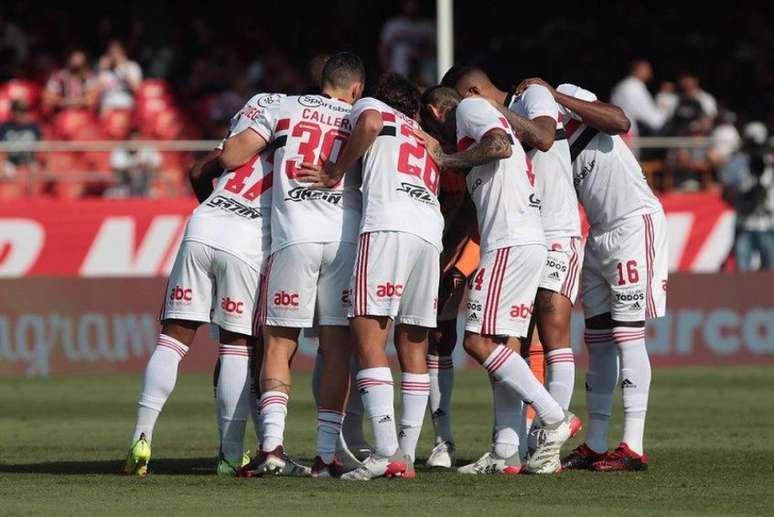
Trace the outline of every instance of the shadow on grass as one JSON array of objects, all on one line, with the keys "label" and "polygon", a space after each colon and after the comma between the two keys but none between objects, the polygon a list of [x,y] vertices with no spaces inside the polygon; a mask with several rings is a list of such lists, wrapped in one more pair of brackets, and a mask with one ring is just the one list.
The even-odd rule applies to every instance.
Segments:
[{"label": "shadow on grass", "polygon": [[[112,474],[122,474],[123,461],[105,460],[103,461],[68,461],[46,462],[23,464],[0,464],[0,473],[21,473],[67,475]],[[152,475],[215,475],[215,460],[211,458],[191,458],[189,459],[153,459],[150,465]]]},{"label": "shadow on grass", "polygon": [[[14,473],[66,475],[81,475],[98,474],[117,475],[122,474],[123,461],[104,460],[102,461],[64,461],[21,464],[0,464],[0,474],[9,474]],[[150,466],[151,474],[156,475],[215,475],[215,460],[211,458],[189,458],[185,459],[163,458],[152,460]],[[416,468],[418,472],[438,472],[446,470],[424,467],[425,458],[417,459]],[[458,459],[455,468],[475,461],[475,459]],[[304,458],[299,461],[311,466],[312,460]]]}]

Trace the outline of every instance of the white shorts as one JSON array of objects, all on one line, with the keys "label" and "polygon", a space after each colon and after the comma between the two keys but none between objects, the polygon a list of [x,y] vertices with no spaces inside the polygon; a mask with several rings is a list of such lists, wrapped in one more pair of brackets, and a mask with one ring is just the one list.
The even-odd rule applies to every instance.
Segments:
[{"label": "white shorts", "polygon": [[439,279],[439,251],[432,244],[417,236],[406,232],[390,231],[379,231],[361,234],[356,264],[351,284],[353,302],[349,312],[349,317],[366,316],[388,316],[397,323],[432,328],[436,327],[437,298]]},{"label": "white shorts", "polygon": [[295,328],[310,328],[316,323],[320,325],[348,326],[347,312],[349,307],[349,284],[353,269],[355,254],[355,247],[354,243],[336,242],[326,243],[298,243],[287,246],[275,252],[268,260],[266,270],[266,289],[262,289],[262,295],[259,319],[264,325]]},{"label": "white shorts", "polygon": [[549,248],[546,263],[540,283],[539,288],[549,290],[560,294],[569,299],[571,303],[575,303],[580,284],[581,268],[583,261],[582,239],[578,237],[570,237],[566,238],[549,240]]},{"label": "white shorts", "polygon": [[165,298],[159,318],[160,320],[175,319],[215,324],[226,330],[245,335],[254,335],[255,312],[260,276],[258,271],[236,256],[201,243],[193,241],[183,241],[181,245],[168,280]]},{"label": "white shorts", "polygon": [[609,231],[590,235],[587,241],[582,276],[582,291],[584,311],[587,318],[610,312],[612,319],[625,322],[640,321],[661,317],[665,314],[668,270],[668,248],[666,222],[662,212],[627,218],[621,225]]},{"label": "white shorts", "polygon": [[537,290],[546,260],[548,250],[542,245],[523,245],[493,250],[482,255],[479,268],[468,281],[466,330],[483,335],[526,337]]}]

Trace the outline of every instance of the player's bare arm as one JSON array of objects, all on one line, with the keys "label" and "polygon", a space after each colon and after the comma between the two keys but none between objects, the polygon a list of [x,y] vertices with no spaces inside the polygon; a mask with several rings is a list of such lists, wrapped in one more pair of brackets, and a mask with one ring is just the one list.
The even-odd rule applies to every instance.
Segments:
[{"label": "player's bare arm", "polygon": [[424,142],[427,150],[441,168],[452,168],[463,169],[482,165],[497,160],[506,159],[510,157],[512,153],[511,142],[504,130],[498,129],[493,129],[483,136],[480,141],[472,145],[466,150],[451,154],[444,153],[440,142],[422,130],[415,131],[416,137]]},{"label": "player's bare arm", "polygon": [[190,183],[198,201],[202,202],[207,199],[213,190],[213,180],[220,176],[223,172],[223,168],[218,158],[221,154],[220,149],[214,149],[201,158],[196,161],[191,168],[188,175]]},{"label": "player's bare arm", "polygon": [[610,135],[622,134],[629,131],[631,123],[621,108],[617,106],[599,101],[586,101],[560,93],[540,78],[530,78],[519,84],[516,89],[517,93],[524,91],[530,84],[538,84],[548,88],[558,103],[577,114],[585,124]]},{"label": "player's bare arm", "polygon": [[373,109],[363,112],[336,162],[326,162],[323,166],[307,163],[303,163],[297,174],[298,180],[305,183],[312,183],[311,187],[330,188],[336,185],[344,175],[366,152],[381,132],[383,125],[381,114]]},{"label": "player's bare arm", "polygon": [[235,135],[229,136],[226,140],[220,157],[220,161],[223,167],[228,170],[233,170],[245,163],[256,154],[261,152],[267,146],[267,141],[255,131],[251,130],[245,130]]},{"label": "player's bare arm", "polygon": [[553,144],[555,138],[556,126],[556,120],[548,116],[542,116],[531,120],[516,113],[502,104],[490,100],[490,102],[508,121],[520,141],[525,142],[532,147],[544,152],[549,150]]}]

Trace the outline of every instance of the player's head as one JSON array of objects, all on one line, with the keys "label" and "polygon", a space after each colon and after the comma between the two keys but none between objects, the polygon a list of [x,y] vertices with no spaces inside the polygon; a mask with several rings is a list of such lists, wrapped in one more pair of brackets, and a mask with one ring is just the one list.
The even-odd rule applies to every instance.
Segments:
[{"label": "player's head", "polygon": [[467,97],[477,95],[486,97],[494,100],[497,95],[503,93],[493,84],[488,76],[482,69],[472,66],[467,66],[455,65],[447,71],[442,80],[441,85],[454,89],[463,97]]},{"label": "player's head", "polygon": [[456,108],[462,98],[454,89],[439,85],[427,89],[423,94],[421,100],[420,113],[422,125],[425,129],[441,138],[446,143],[450,143],[455,141],[456,135]]},{"label": "player's head", "polygon": [[364,66],[362,60],[356,54],[349,52],[341,52],[331,56],[324,65],[321,76],[321,83],[323,92],[333,95],[351,103],[355,101],[361,97],[364,88],[366,75]]},{"label": "player's head", "polygon": [[382,76],[379,81],[375,93],[375,97],[389,106],[415,120],[419,120],[420,99],[421,95],[417,86],[406,77],[399,74],[390,73]]}]

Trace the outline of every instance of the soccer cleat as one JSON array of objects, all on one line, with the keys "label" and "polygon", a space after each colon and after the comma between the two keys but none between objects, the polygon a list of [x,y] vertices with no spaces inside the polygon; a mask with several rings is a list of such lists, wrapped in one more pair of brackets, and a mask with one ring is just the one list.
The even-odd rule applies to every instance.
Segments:
[{"label": "soccer cleat", "polygon": [[330,463],[326,464],[319,455],[314,460],[311,470],[311,477],[316,478],[339,478],[344,473],[344,469],[339,461],[335,459]]},{"label": "soccer cleat", "polygon": [[585,442],[577,447],[561,460],[561,465],[563,470],[586,470],[590,468],[593,463],[598,461],[604,457],[608,453],[598,453],[592,450]]},{"label": "soccer cleat", "polygon": [[259,477],[265,474],[277,475],[281,474],[287,463],[283,448],[281,445],[270,451],[259,451],[253,459],[246,465],[241,468],[237,471],[237,477]]},{"label": "soccer cleat", "polygon": [[631,450],[626,443],[621,442],[614,451],[604,454],[601,458],[590,465],[590,470],[597,472],[636,471],[648,470],[648,459],[647,455],[640,455]]},{"label": "soccer cleat", "polygon": [[151,449],[150,445],[146,439],[143,432],[138,439],[132,444],[128,452],[126,462],[124,469],[124,473],[128,475],[146,476],[148,473],[148,465],[151,455]]},{"label": "soccer cleat", "polygon": [[340,435],[337,442],[335,457],[340,461],[344,471],[350,471],[362,466],[362,462],[361,457],[364,459],[369,456],[371,452],[369,448],[367,454],[359,456],[352,451],[341,435]]},{"label": "soccer cleat", "polygon": [[583,428],[581,422],[576,416],[569,412],[565,412],[565,419],[551,426],[544,425],[535,429],[531,438],[535,444],[535,450],[528,459],[524,472],[528,474],[548,474],[560,472],[562,468],[560,458],[560,451],[563,444]]},{"label": "soccer cleat", "polygon": [[390,457],[386,457],[373,453],[364,461],[361,467],[343,474],[340,479],[365,481],[380,477],[392,478],[397,477],[411,479],[415,477],[416,473],[413,467],[413,461],[399,449]]},{"label": "soccer cleat", "polygon": [[458,468],[459,474],[476,475],[487,475],[496,474],[515,475],[520,473],[522,468],[518,452],[509,458],[503,458],[499,456],[492,451],[486,453],[475,462]]},{"label": "soccer cleat", "polygon": [[280,472],[279,475],[293,477],[307,477],[311,475],[311,468],[303,464],[296,459],[283,452],[283,458],[285,461],[285,465]]},{"label": "soccer cleat", "polygon": [[246,451],[240,460],[234,461],[227,460],[222,454],[222,451],[219,455],[216,471],[217,477],[236,477],[239,470],[250,463],[251,459],[249,455],[249,451]]},{"label": "soccer cleat", "polygon": [[454,466],[456,457],[456,449],[454,443],[446,441],[437,444],[433,449],[425,465],[430,468],[451,468]]}]

